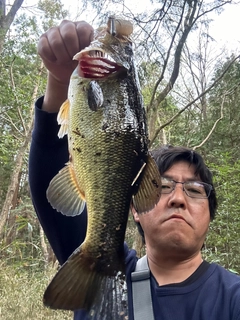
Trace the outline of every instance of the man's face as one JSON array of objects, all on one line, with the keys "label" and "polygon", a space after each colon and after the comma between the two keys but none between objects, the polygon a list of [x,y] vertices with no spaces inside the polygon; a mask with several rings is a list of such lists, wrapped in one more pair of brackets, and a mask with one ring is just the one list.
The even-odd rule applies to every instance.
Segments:
[{"label": "man's face", "polygon": [[[147,250],[154,250],[165,255],[167,254],[180,255],[186,255],[190,256],[198,253],[202,246],[207,233],[210,221],[210,215],[208,199],[189,198],[183,190],[183,184],[176,184],[175,189],[169,194],[162,194],[158,204],[150,211],[139,215],[134,211],[134,220],[140,223],[144,231]],[[184,182],[190,180],[196,180],[200,181],[200,178],[195,176],[195,167],[184,161],[179,161],[162,175],[179,182]]]}]

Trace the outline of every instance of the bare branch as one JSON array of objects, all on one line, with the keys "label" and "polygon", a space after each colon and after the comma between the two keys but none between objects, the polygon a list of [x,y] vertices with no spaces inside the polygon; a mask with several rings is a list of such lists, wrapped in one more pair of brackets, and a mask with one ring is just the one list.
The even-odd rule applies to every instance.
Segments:
[{"label": "bare branch", "polygon": [[171,118],[165,123],[156,130],[154,135],[149,145],[150,148],[157,137],[160,131],[171,123],[182,113],[187,109],[194,103],[209,92],[223,77],[227,72],[236,60],[240,58],[240,55],[238,55],[238,56],[232,59],[229,63],[225,70],[222,73],[208,88],[192,101],[189,103],[183,108],[178,112]]},{"label": "bare branch", "polygon": [[[10,77],[13,89],[15,100],[16,98],[17,110],[18,114],[21,121],[21,123],[24,129],[25,135],[27,131],[26,129],[24,120],[22,116],[21,110],[20,110],[18,98],[16,92],[16,88],[14,80],[13,71],[13,67],[15,58],[14,58],[11,64],[10,69]],[[13,123],[12,123],[12,126],[13,124],[16,130],[16,127]],[[18,130],[16,131],[20,132],[20,130]]]},{"label": "bare branch", "polygon": [[172,37],[172,39],[169,46],[166,57],[164,60],[163,66],[161,74],[154,87],[152,95],[151,100],[148,107],[147,108],[147,113],[152,106],[153,106],[154,100],[156,93],[158,87],[162,80],[163,80],[164,76],[166,70],[170,55],[173,45],[174,42],[178,31],[182,22],[183,15],[184,9],[185,8],[183,8],[181,17],[178,24]]},{"label": "bare branch", "polygon": [[[18,153],[16,154],[15,165],[12,174],[8,189],[4,203],[0,215],[1,219],[0,220],[0,238],[1,238],[7,218],[10,209],[11,209],[13,198],[15,193],[16,187],[18,184],[20,172],[22,168],[22,166],[24,159],[24,155],[29,144],[29,142],[31,138],[32,129],[33,125],[33,111],[34,103],[32,102],[30,112],[30,118],[29,120],[28,131],[22,144],[19,149]],[[43,63],[40,70],[38,74],[38,80],[33,91],[32,97],[32,101],[36,99],[38,92],[40,80],[43,68]]]},{"label": "bare branch", "polygon": [[239,85],[239,83],[232,88],[232,89],[225,93],[222,99],[220,112],[220,116],[215,122],[212,128],[205,139],[198,145],[191,148],[194,150],[201,147],[205,144],[212,134],[216,127],[218,123],[218,122],[222,120],[224,116],[223,113],[223,108],[225,101],[226,97],[234,92],[234,91]]},{"label": "bare branch", "polygon": [[[36,86],[34,88],[33,93],[31,99],[31,106],[30,117],[33,118],[33,117],[35,102],[37,98],[39,88],[40,84],[40,79],[45,69],[43,62],[42,60],[41,63],[38,74],[38,82]],[[28,127],[28,132],[26,132],[26,136],[27,136],[29,131],[31,131],[31,127],[32,125],[31,123]]]},{"label": "bare branch", "polygon": [[[15,124],[11,118],[6,112],[5,114],[7,115],[5,116],[1,114],[0,113],[0,117],[10,124],[18,133],[19,135],[24,136],[23,134]],[[19,137],[16,138],[19,139]]]},{"label": "bare branch", "polygon": [[195,23],[200,18],[205,15],[222,7],[226,5],[227,4],[233,4],[235,3],[231,0],[229,1],[225,1],[220,3],[220,4],[213,7],[208,10],[204,11],[203,13],[198,15],[194,21],[193,23]]},{"label": "bare branch", "polygon": [[[185,18],[184,25],[184,29],[176,48],[176,50],[174,56],[174,64],[172,72],[170,78],[169,82],[167,84],[160,94],[156,97],[155,102],[156,105],[159,105],[164,99],[171,90],[176,81],[179,74],[180,64],[181,55],[183,48],[184,45],[193,25],[194,16],[197,9],[197,1],[194,1],[194,5],[191,9],[189,6],[190,12],[189,9],[187,15]],[[155,97],[156,89],[153,93],[151,103],[153,103],[154,95]],[[157,82],[158,86],[161,80],[160,77]],[[184,6],[182,13],[183,15],[184,10]],[[182,20],[182,15],[180,20]]]},{"label": "bare branch", "polygon": [[219,121],[223,119],[223,108],[226,96],[225,94],[222,100],[221,107],[221,113],[220,117],[216,120],[212,128],[205,139],[198,145],[194,147],[192,147],[193,150],[197,150],[195,149],[199,148],[205,144],[212,134],[216,127]]}]

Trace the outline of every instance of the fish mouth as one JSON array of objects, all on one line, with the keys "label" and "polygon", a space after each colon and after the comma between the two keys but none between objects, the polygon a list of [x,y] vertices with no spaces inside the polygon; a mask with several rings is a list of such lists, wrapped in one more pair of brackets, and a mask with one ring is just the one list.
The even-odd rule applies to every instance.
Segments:
[{"label": "fish mouth", "polygon": [[73,58],[74,60],[78,60],[78,72],[79,76],[84,78],[99,79],[105,78],[122,70],[125,69],[122,65],[117,64],[111,57],[102,50],[98,48],[99,49],[83,50],[76,54]]}]

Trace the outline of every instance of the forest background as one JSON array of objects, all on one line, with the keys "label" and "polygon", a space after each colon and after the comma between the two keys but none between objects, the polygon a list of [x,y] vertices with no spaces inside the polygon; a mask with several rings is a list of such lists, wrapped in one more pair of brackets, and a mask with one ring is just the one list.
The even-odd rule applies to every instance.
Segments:
[{"label": "forest background", "polygon": [[[213,172],[218,199],[218,210],[216,218],[211,224],[203,253],[207,260],[216,262],[233,272],[240,273],[240,217],[240,189],[238,185],[240,177],[240,112],[239,108],[240,90],[240,51],[233,47],[219,46],[210,31],[214,16],[220,15],[226,6],[239,7],[238,1],[160,0],[150,0],[147,7],[134,9],[127,5],[133,1],[89,0],[77,1],[72,12],[59,0],[40,0],[35,6],[24,0],[7,1],[0,0],[0,187],[0,319],[72,319],[72,313],[48,310],[42,306],[42,294],[51,277],[56,272],[57,262],[36,217],[31,201],[28,182],[28,156],[34,117],[34,100],[44,94],[47,74],[36,51],[36,46],[40,35],[50,27],[56,25],[63,19],[80,20],[85,19],[95,27],[105,23],[109,15],[113,13],[120,14],[133,21],[134,25],[133,39],[136,59],[147,114],[151,149],[163,144],[182,145],[190,147],[201,153]],[[126,238],[128,243],[134,247],[140,255],[145,251],[140,244],[131,216],[130,215]]]}]

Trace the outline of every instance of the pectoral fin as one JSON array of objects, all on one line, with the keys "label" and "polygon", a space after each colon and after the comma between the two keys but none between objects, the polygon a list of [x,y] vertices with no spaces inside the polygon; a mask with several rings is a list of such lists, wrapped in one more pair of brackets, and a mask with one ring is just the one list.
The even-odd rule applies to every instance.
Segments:
[{"label": "pectoral fin", "polygon": [[142,167],[142,171],[139,175],[138,179],[140,182],[137,193],[133,197],[133,204],[135,208],[138,213],[143,213],[149,211],[154,208],[154,207],[158,202],[160,198],[161,194],[161,179],[159,171],[156,163],[154,159],[149,155],[145,166]]},{"label": "pectoral fin", "polygon": [[62,104],[62,105],[59,111],[57,118],[58,124],[61,125],[60,129],[58,133],[58,137],[61,138],[68,133],[68,123],[69,115],[70,103],[68,99]]},{"label": "pectoral fin", "polygon": [[85,198],[84,193],[80,188],[77,182],[71,163],[68,163],[67,166],[62,169],[51,181],[47,190],[47,198],[53,208],[65,215],[70,216],[75,216],[81,214],[84,209],[85,205]]}]

